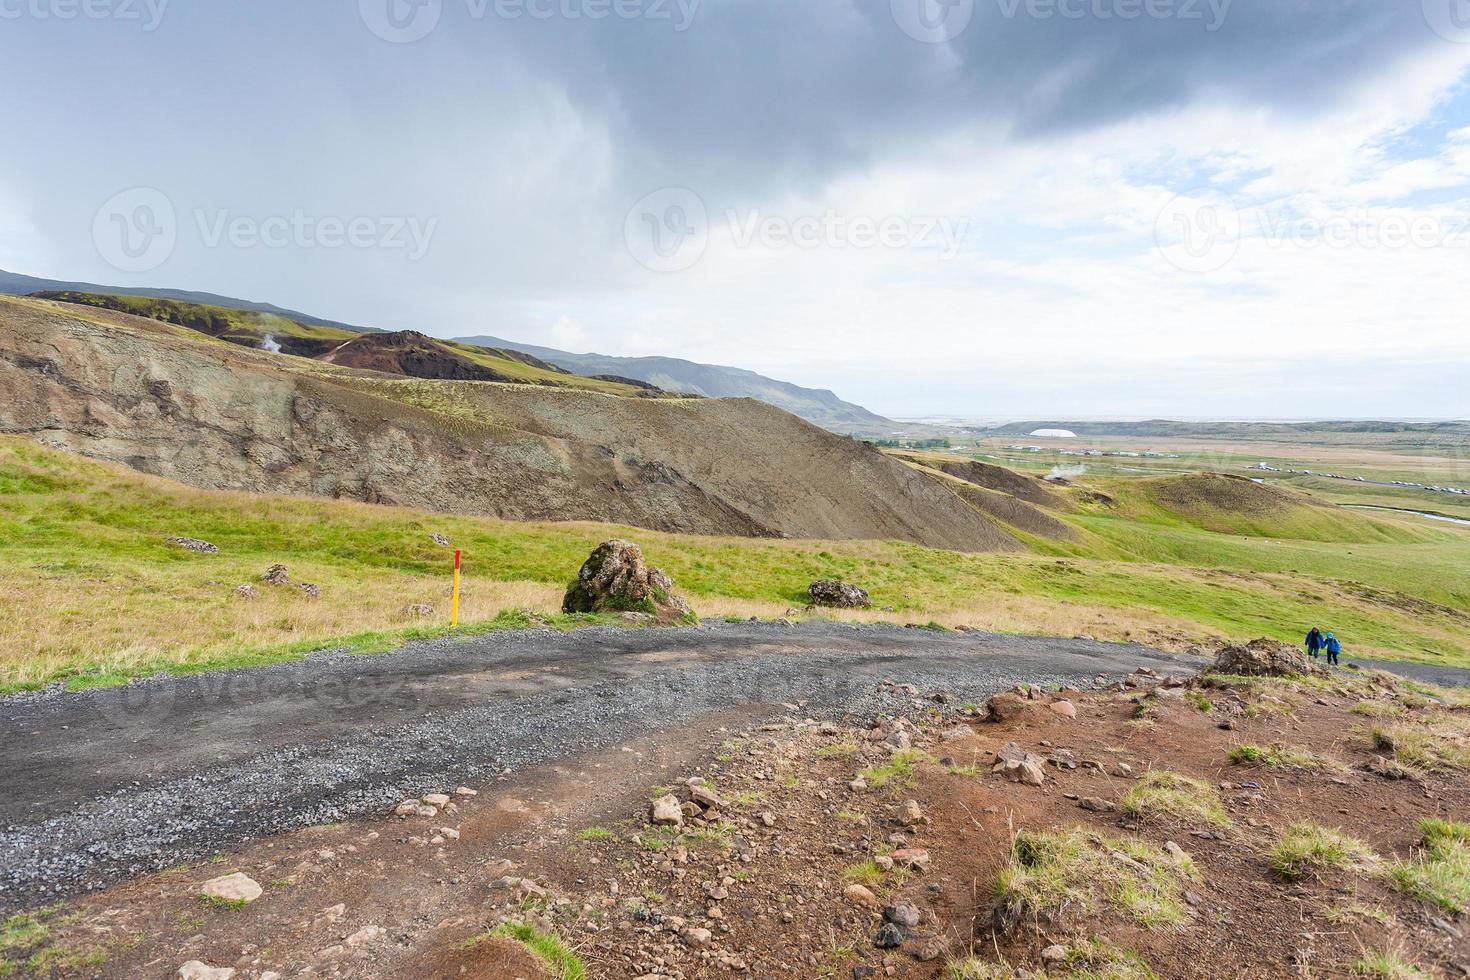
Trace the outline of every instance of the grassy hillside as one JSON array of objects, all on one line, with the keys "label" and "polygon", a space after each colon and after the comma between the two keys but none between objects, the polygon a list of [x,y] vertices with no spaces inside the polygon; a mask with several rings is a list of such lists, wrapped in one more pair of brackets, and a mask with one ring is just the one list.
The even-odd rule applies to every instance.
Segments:
[{"label": "grassy hillside", "polygon": [[264,351],[278,345],[282,353],[313,359],[323,359],[345,345],[357,343],[377,348],[391,337],[414,336],[435,349],[444,360],[464,359],[486,370],[486,377],[501,381],[591,391],[625,397],[647,397],[650,392],[638,386],[579,376],[536,361],[514,351],[498,350],[403,333],[387,335],[335,327],[309,325],[274,314],[141,296],[106,295],[59,291],[38,294],[40,298],[129,314],[175,325],[238,345]]},{"label": "grassy hillside", "polygon": [[[466,552],[465,630],[488,629],[506,609],[555,613],[563,590],[595,543],[617,535],[638,541],[704,615],[778,616],[801,602],[808,583],[832,575],[870,587],[879,610],[854,618],[972,625],[994,629],[1133,639],[1175,647],[1212,638],[1266,635],[1293,640],[1308,622],[1336,629],[1354,652],[1470,666],[1470,532],[1405,530],[1404,539],[1345,546],[1325,541],[1286,542],[1219,535],[1195,527],[1150,525],[1114,514],[1077,517],[1087,532],[1079,543],[1034,542],[1037,547],[1078,549],[1079,555],[965,555],[897,542],[757,540],[662,534],[608,525],[513,523],[326,500],[201,491],[63,453],[17,438],[0,438],[0,588],[7,597],[7,615],[0,624],[0,691],[60,680],[76,685],[108,683],[151,672],[270,662],[325,646],[371,651],[408,636],[444,631],[450,552],[429,537],[443,533]],[[289,566],[293,579],[321,585],[322,599],[257,583],[263,570],[277,561]],[[168,544],[169,534],[201,538],[221,547],[218,555],[199,555]],[[404,612],[411,602],[437,606],[427,626]],[[261,597],[238,599],[233,588],[254,580]],[[499,623],[526,623],[514,614]]]}]

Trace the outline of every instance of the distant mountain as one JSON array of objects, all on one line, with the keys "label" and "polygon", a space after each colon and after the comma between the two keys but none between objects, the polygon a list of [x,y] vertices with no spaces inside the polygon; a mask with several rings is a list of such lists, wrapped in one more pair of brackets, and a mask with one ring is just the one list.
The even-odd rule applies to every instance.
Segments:
[{"label": "distant mountain", "polygon": [[638,380],[668,391],[717,398],[753,398],[784,410],[831,431],[852,435],[885,436],[906,432],[913,427],[883,417],[842,399],[830,391],[807,388],[769,378],[748,370],[665,357],[625,357],[597,354],[579,354],[487,336],[460,338],[461,343],[521,351],[585,377],[613,376]]},{"label": "distant mountain", "polygon": [[0,294],[23,295],[46,291],[118,296],[135,296],[158,299],[167,299],[244,311],[264,313],[284,317],[305,325],[337,328],[357,333],[375,332],[376,328],[361,327],[315,317],[271,304],[244,300],[203,292],[161,288],[131,287],[114,287],[82,282],[69,282],[37,278],[0,270]]}]

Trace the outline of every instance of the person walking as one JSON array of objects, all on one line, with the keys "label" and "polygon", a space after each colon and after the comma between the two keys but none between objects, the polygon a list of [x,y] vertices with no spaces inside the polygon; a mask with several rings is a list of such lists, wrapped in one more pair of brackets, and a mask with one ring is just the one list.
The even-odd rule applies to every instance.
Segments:
[{"label": "person walking", "polygon": [[1320,651],[1325,644],[1325,640],[1320,629],[1314,626],[1309,632],[1306,637],[1305,642],[1308,654],[1314,659],[1318,659]]},{"label": "person walking", "polygon": [[1326,633],[1324,646],[1327,654],[1327,661],[1330,666],[1339,666],[1339,656],[1342,649],[1342,644],[1332,631]]}]

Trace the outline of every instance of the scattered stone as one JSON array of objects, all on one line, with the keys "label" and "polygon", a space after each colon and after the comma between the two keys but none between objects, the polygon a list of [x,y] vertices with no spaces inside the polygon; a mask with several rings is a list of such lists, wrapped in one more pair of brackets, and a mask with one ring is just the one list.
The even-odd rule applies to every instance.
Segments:
[{"label": "scattered stone", "polygon": [[235,968],[213,967],[195,959],[185,963],[179,968],[178,973],[180,980],[231,980],[236,973]]},{"label": "scattered stone", "polygon": [[945,730],[941,735],[941,740],[945,742],[953,741],[962,738],[968,737],[974,734],[973,730],[967,725],[963,724],[957,724]]},{"label": "scattered stone", "polygon": [[650,820],[654,825],[679,826],[683,824],[684,816],[681,803],[674,795],[670,794],[654,800],[651,805]]},{"label": "scattered stone", "polygon": [[637,611],[644,611],[665,623],[677,622],[691,615],[690,606],[674,594],[674,584],[668,575],[660,569],[648,567],[640,548],[630,542],[615,540],[604,543],[594,550],[564,597],[563,612],[568,614]]},{"label": "scattered stone", "polygon": [[172,545],[192,552],[206,554],[219,554],[219,548],[212,544],[195,538],[172,536],[166,539]]},{"label": "scattered stone", "polygon": [[253,585],[246,583],[238,586],[233,590],[233,594],[238,597],[248,599],[253,599],[258,598],[259,594],[257,590]]},{"label": "scattered stone", "polygon": [[912,747],[912,741],[911,737],[905,729],[895,729],[884,741],[884,744],[890,748],[899,751],[905,751]]},{"label": "scattered stone", "polygon": [[263,892],[262,886],[243,873],[235,873],[208,881],[201,886],[200,893],[206,897],[225,902],[240,902],[249,903],[259,898]]},{"label": "scattered stone", "polygon": [[922,911],[916,906],[907,902],[899,902],[884,908],[884,915],[885,921],[910,930],[918,927],[922,920]]},{"label": "scattered stone", "polygon": [[1045,776],[1043,768],[1030,760],[1022,763],[1018,771],[1019,781],[1026,785],[1041,786],[1045,781]]},{"label": "scattered stone", "polygon": [[707,809],[712,808],[722,808],[726,805],[724,800],[711,788],[701,783],[690,786],[690,793],[692,801]]},{"label": "scattered stone", "polygon": [[640,612],[630,611],[622,614],[621,618],[623,621],[633,625],[647,625],[656,622],[655,617],[649,614]]},{"label": "scattered stone", "polygon": [[445,547],[452,545],[450,539],[445,535],[438,533],[431,534],[431,540],[436,544]]},{"label": "scattered stone", "polygon": [[895,866],[905,867],[921,871],[927,868],[930,862],[930,855],[927,849],[919,848],[902,848],[893,852],[890,857]]},{"label": "scattered stone", "polygon": [[1093,812],[1111,812],[1115,809],[1115,805],[1109,801],[1094,797],[1088,797],[1080,800],[1078,805],[1081,809]]},{"label": "scattered stone", "polygon": [[906,826],[913,826],[924,822],[925,818],[921,808],[917,801],[909,800],[901,805],[898,818],[900,823]]},{"label": "scattered stone", "polygon": [[478,795],[478,791],[465,787],[460,787],[455,790],[455,795],[462,797],[469,798],[474,797]]},{"label": "scattered stone", "polygon": [[1052,964],[1060,964],[1066,960],[1069,953],[1067,946],[1058,944],[1054,944],[1043,949],[1040,955],[1044,962]]},{"label": "scattered stone", "polygon": [[860,884],[850,884],[844,890],[844,896],[854,904],[872,907],[880,906],[880,901],[872,891]]},{"label": "scattered stone", "polygon": [[891,923],[884,923],[877,932],[873,944],[879,949],[896,949],[901,947],[907,938],[905,931],[900,927]]},{"label": "scattered stone", "polygon": [[274,564],[268,568],[262,577],[262,581],[267,584],[281,586],[289,586],[290,580],[287,567],[282,564]]},{"label": "scattered stone", "polygon": [[864,590],[856,586],[836,580],[821,580],[811,584],[807,592],[813,606],[844,609],[867,609],[871,607],[870,595]]},{"label": "scattered stone", "polygon": [[451,801],[448,795],[440,793],[432,793],[421,797],[424,804],[436,807],[443,807],[448,805]]},{"label": "scattered stone", "polygon": [[1050,703],[1048,706],[1051,711],[1060,716],[1069,719],[1075,719],[1077,715],[1077,711],[1075,706],[1071,701],[1061,700]]},{"label": "scattered stone", "polygon": [[309,598],[314,599],[320,599],[322,594],[320,586],[309,583],[301,583],[296,587]]},{"label": "scattered stone", "polygon": [[713,936],[710,930],[702,928],[694,927],[686,930],[683,935],[683,939],[687,945],[697,948],[708,946],[712,940]]},{"label": "scattered stone", "polygon": [[411,604],[405,607],[404,614],[412,618],[429,618],[435,615],[435,607],[429,604],[417,603],[419,604]]},{"label": "scattered stone", "polygon": [[363,928],[349,936],[343,941],[348,948],[355,948],[372,943],[382,937],[386,933],[382,927],[371,925]]}]

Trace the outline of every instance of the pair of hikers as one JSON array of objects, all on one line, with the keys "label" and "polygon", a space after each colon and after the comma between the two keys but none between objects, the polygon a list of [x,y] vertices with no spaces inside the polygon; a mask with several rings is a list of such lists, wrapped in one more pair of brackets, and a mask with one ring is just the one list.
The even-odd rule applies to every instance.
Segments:
[{"label": "pair of hikers", "polygon": [[1342,644],[1332,631],[1324,632],[1314,626],[1307,635],[1305,643],[1309,654],[1314,660],[1325,653],[1329,665],[1335,666],[1339,665],[1339,656],[1342,650]]}]

